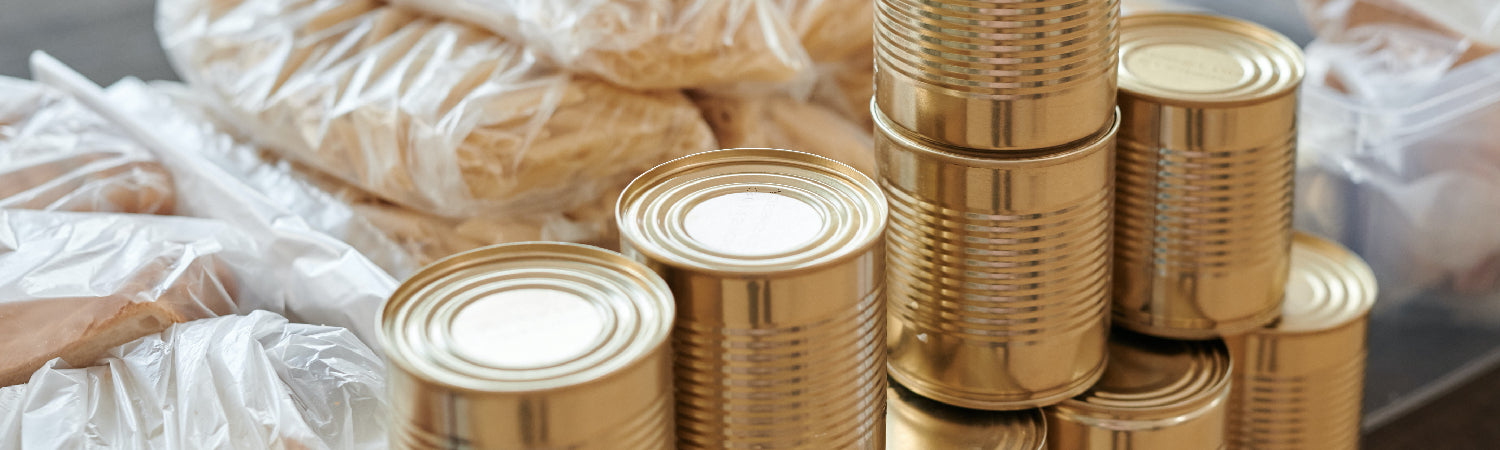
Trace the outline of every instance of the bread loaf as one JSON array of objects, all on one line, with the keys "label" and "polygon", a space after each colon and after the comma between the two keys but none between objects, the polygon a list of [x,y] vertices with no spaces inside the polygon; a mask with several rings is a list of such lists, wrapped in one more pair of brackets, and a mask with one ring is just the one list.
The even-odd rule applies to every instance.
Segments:
[{"label": "bread loaf", "polygon": [[248,3],[237,0],[163,0],[159,5],[159,27],[165,47],[183,78],[218,102],[238,131],[271,149],[403,206],[446,217],[500,216],[564,209],[595,200],[606,182],[637,173],[678,156],[714,148],[711,132],[686,97],[676,91],[632,91],[550,69],[525,47],[468,25],[442,21],[364,0],[276,0]]},{"label": "bread loaf", "polygon": [[877,176],[872,138],[869,131],[858,126],[828,108],[782,96],[764,96],[744,97],[697,94],[694,98],[714,131],[719,142],[726,148],[781,148],[820,155],[849,165],[872,177]]}]

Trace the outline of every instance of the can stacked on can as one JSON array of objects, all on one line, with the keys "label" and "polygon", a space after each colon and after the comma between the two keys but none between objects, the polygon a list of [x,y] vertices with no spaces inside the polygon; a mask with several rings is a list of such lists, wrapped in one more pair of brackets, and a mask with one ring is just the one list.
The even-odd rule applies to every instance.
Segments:
[{"label": "can stacked on can", "polygon": [[882,182],[892,208],[887,279],[890,315],[890,374],[898,383],[923,396],[957,406],[989,410],[1027,409],[1059,402],[1088,388],[1102,374],[1108,322],[1113,185],[1113,141],[1119,123],[1114,109],[1118,7],[1114,0],[954,1],[877,0],[876,95],[871,109],[877,123],[876,149]]},{"label": "can stacked on can", "polygon": [[1230,449],[1358,449],[1361,401],[1365,363],[1368,314],[1377,296],[1373,271],[1359,257],[1335,243],[1298,232],[1292,245],[1290,274],[1279,322],[1226,340],[1237,363],[1229,417]]},{"label": "can stacked on can", "polygon": [[887,450],[973,449],[984,450],[1042,450],[1047,448],[1047,424],[1040,409],[1013,411],[983,411],[955,407],[919,396],[896,383],[891,383],[887,391],[888,404],[886,420]]},{"label": "can stacked on can", "polygon": [[1122,19],[1119,94],[1122,122],[1118,143],[1114,271],[1114,319],[1119,325],[1148,334],[1171,338],[1202,339],[1240,333],[1268,324],[1278,316],[1288,268],[1295,162],[1297,90],[1304,71],[1300,49],[1290,40],[1264,27],[1238,20],[1193,14],[1142,14]]},{"label": "can stacked on can", "polygon": [[677,300],[677,317],[673,334],[678,448],[806,448],[879,449],[884,448],[885,364],[884,241],[888,206],[877,184],[853,168],[820,157],[786,150],[734,149],[696,154],[674,160],[647,171],[626,188],[616,209],[625,254],[645,263],[664,277]]},{"label": "can stacked on can", "polygon": [[593,247],[558,243],[520,243],[483,248],[448,257],[420,271],[397,289],[382,310],[380,335],[390,363],[388,382],[393,413],[390,441],[394,449],[488,448],[523,449],[673,449],[672,354],[667,342],[675,308],[667,284],[645,267],[615,253]]},{"label": "can stacked on can", "polygon": [[1178,341],[1156,338],[1118,329],[1110,337],[1108,368],[1098,384],[1083,394],[1045,409],[1049,425],[1048,448],[1052,450],[1145,450],[1171,448],[1214,450],[1224,448],[1227,404],[1231,389],[1231,356],[1222,340]]}]

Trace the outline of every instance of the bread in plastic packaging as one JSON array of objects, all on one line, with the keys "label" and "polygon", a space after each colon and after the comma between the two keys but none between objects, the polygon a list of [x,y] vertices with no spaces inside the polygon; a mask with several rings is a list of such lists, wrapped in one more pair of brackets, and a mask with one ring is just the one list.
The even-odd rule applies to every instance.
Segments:
[{"label": "bread in plastic packaging", "polygon": [[874,0],[775,0],[788,17],[789,24],[797,34],[811,60],[815,62],[845,61],[857,57],[873,45],[874,15]]},{"label": "bread in plastic packaging", "polygon": [[292,323],[269,312],[254,312],[246,316],[227,316],[175,325],[165,331],[114,348],[87,368],[76,368],[56,359],[30,377],[29,383],[0,389],[0,449],[32,450],[99,448],[179,450],[198,449],[311,449],[370,450],[386,448],[383,366],[379,358],[345,329]]},{"label": "bread in plastic packaging", "polygon": [[152,124],[154,130],[168,134],[232,176],[305,220],[311,227],[345,241],[397,278],[403,278],[437,259],[481,246],[500,243],[541,240],[571,241],[609,247],[618,246],[612,214],[613,202],[622,186],[610,187],[599,199],[569,210],[509,216],[453,219],[427,214],[390,203],[304,165],[292,162],[249,144],[229,133],[184,85],[165,82],[146,83],[125,79],[107,91],[114,103],[128,109],[129,114]]},{"label": "bread in plastic packaging", "polygon": [[871,110],[871,104],[874,93],[874,76],[873,47],[867,46],[846,60],[818,64],[816,68],[817,77],[809,100],[838,112],[861,127],[868,134],[873,134],[874,122]]},{"label": "bread in plastic packaging", "polygon": [[778,148],[800,151],[826,157],[846,164],[872,177],[877,176],[873,144],[869,131],[860,127],[832,110],[819,105],[783,96],[720,96],[708,94],[695,94],[694,98],[713,129],[720,143],[729,148]]},{"label": "bread in plastic packaging", "polygon": [[570,71],[594,75],[617,85],[638,89],[689,88],[749,82],[773,83],[791,81],[808,68],[808,58],[779,3],[784,0],[392,0],[394,4],[458,20],[464,20],[525,43],[552,62]]},{"label": "bread in plastic packaging", "polygon": [[61,357],[74,364],[86,364],[110,348],[159,331],[174,323],[232,313],[236,309],[230,294],[235,291],[230,274],[214,260],[221,243],[207,235],[184,231],[214,226],[190,219],[166,217],[0,210],[0,270],[0,323],[11,324],[0,328],[0,386],[24,382],[32,372],[53,358]]},{"label": "bread in plastic packaging", "polygon": [[[134,108],[150,107],[131,103],[129,97],[111,95],[56,60],[38,52],[31,58],[32,72],[38,81],[69,94],[112,122],[155,154],[170,173],[177,187],[175,202],[178,214],[194,218],[111,214],[70,214],[12,210],[2,212],[9,215],[30,213],[35,221],[43,221],[57,227],[77,218],[110,223],[109,228],[169,227],[173,239],[215,241],[214,260],[230,271],[238,282],[232,295],[240,313],[267,309],[295,322],[323,324],[347,328],[379,353],[376,332],[378,310],[397,284],[393,278],[349,245],[314,228],[279,203],[247,185],[201,156],[198,140],[171,127],[149,121]],[[84,277],[87,267],[82,267],[68,276]]]},{"label": "bread in plastic packaging", "polygon": [[438,215],[456,218],[558,210],[592,201],[605,189],[671,158],[716,147],[709,131],[686,96],[676,91],[630,91],[588,78],[571,76],[545,67],[524,46],[462,23],[439,20],[367,0],[278,0],[260,1],[162,0],[158,5],[158,31],[175,68],[192,86],[216,100],[238,131],[270,149],[402,205]]},{"label": "bread in plastic packaging", "polygon": [[0,76],[0,208],[138,213],[149,214],[171,214],[173,207],[173,183],[167,172],[148,151],[121,133],[107,121],[67,96],[34,82]]}]

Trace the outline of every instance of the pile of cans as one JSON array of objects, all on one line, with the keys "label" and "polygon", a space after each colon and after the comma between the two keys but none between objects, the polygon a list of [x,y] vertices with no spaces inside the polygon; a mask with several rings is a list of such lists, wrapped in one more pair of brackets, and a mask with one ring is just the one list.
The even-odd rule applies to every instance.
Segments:
[{"label": "pile of cans", "polygon": [[950,1],[877,0],[875,118],[880,175],[877,181],[832,160],[786,150],[736,149],[696,154],[657,166],[631,183],[616,208],[624,255],[572,244],[532,243],[490,247],[444,259],[407,281],[387,304],[381,324],[392,367],[392,442],[401,448],[606,449],[709,448],[748,449],[1321,449],[1357,447],[1366,317],[1376,290],[1367,265],[1339,245],[1291,231],[1296,95],[1303,72],[1300,50],[1286,38],[1257,25],[1208,15],[1156,14],[1120,18],[1117,0]]}]

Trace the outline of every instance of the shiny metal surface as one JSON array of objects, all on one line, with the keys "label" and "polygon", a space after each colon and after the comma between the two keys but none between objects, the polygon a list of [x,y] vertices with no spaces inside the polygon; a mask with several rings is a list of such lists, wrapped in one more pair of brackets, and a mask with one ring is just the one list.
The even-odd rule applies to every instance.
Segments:
[{"label": "shiny metal surface", "polygon": [[1114,264],[1114,323],[1145,333],[1172,338],[1199,339],[1243,332],[1274,320],[1279,313],[1290,245],[1296,134],[1297,87],[1303,72],[1300,50],[1286,38],[1257,25],[1224,18],[1186,14],[1145,14],[1123,18],[1119,102],[1122,114],[1117,153],[1117,185]]},{"label": "shiny metal surface", "polygon": [[1110,337],[1108,366],[1099,382],[1085,393],[1045,409],[1049,425],[1048,441],[1050,450],[1109,450],[1216,449],[1225,448],[1225,421],[1231,382],[1231,360],[1225,344],[1221,340],[1197,341],[1175,341],[1151,337],[1116,329]]},{"label": "shiny metal surface", "polygon": [[1119,5],[1117,0],[1041,0],[1003,1],[926,0],[876,0],[876,102],[895,125],[945,145],[992,151],[1023,151],[1062,146],[1088,139],[1112,123],[1116,79]]},{"label": "shiny metal surface", "polygon": [[783,150],[737,149],[692,154],[649,170],[626,188],[616,209],[625,253],[647,264],[664,276],[677,299],[678,313],[674,332],[678,441],[679,448],[718,448],[877,449],[884,448],[885,376],[884,238],[888,206],[877,184],[854,169],[817,156]]},{"label": "shiny metal surface", "polygon": [[886,437],[888,450],[1042,450],[1047,448],[1047,423],[1039,409],[1015,411],[986,411],[967,409],[948,405],[922,397],[892,381],[887,391]]},{"label": "shiny metal surface", "polygon": [[1055,403],[1084,391],[1102,374],[1108,320],[1113,184],[1113,126],[1101,132],[1090,142],[1070,150],[1016,158],[991,157],[931,143],[895,127],[877,108],[876,153],[891,209],[888,260],[890,374],[895,380],[924,396],[955,405],[986,410],[1023,409]]},{"label": "shiny metal surface", "polygon": [[673,438],[671,351],[666,343],[675,310],[667,284],[647,268],[613,252],[587,246],[558,243],[521,243],[487,247],[455,255],[428,266],[401,285],[386,304],[381,317],[381,336],[389,357],[389,389],[392,407],[392,448],[621,449],[671,449]]},{"label": "shiny metal surface", "polygon": [[1229,416],[1230,449],[1357,449],[1366,352],[1368,314],[1377,294],[1373,272],[1360,258],[1332,241],[1297,232],[1292,249],[1291,270],[1280,322],[1227,340],[1231,353],[1237,362]]}]

